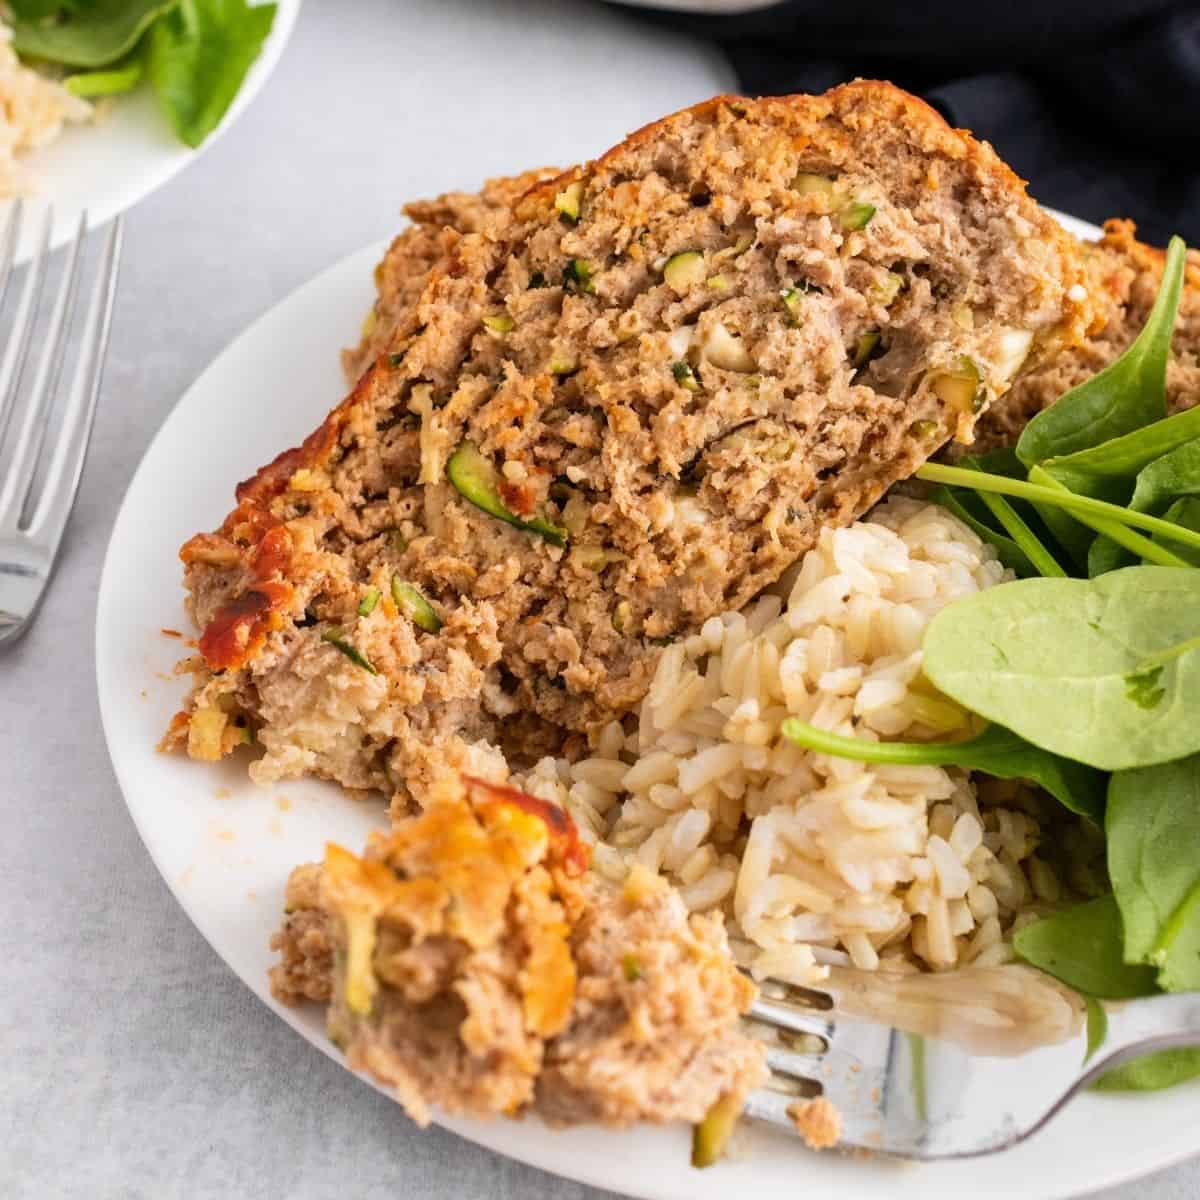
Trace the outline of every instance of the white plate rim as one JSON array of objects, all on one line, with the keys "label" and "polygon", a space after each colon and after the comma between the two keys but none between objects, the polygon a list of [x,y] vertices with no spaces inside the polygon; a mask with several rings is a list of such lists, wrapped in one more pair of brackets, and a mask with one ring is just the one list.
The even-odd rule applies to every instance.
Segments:
[{"label": "white plate rim", "polygon": [[[86,206],[90,228],[102,226],[119,214],[128,211],[194,163],[224,136],[261,92],[273,74],[293,34],[303,0],[274,0],[277,8],[271,32],[220,123],[198,147],[190,148],[175,142],[127,184],[115,188],[100,202]],[[0,198],[0,221],[18,199],[23,200],[22,230],[15,260],[18,265],[31,257],[46,209],[54,209],[50,249],[57,249],[73,235],[83,207],[58,204],[52,191],[35,190],[26,196]],[[72,139],[75,154],[85,153],[88,137],[104,138],[103,126],[66,127],[61,136]],[[39,173],[39,154],[56,151],[57,142],[22,155],[20,162],[36,179]],[[165,123],[166,118],[156,112],[157,118]]]},{"label": "white plate rim", "polygon": [[[164,850],[145,821],[148,810],[138,792],[136,761],[148,748],[120,742],[114,716],[129,699],[114,658],[120,581],[116,577],[121,548],[138,520],[133,504],[180,415],[203,396],[206,383],[267,334],[273,324],[285,327],[291,311],[317,298],[353,270],[363,276],[364,287],[369,287],[369,268],[387,244],[382,241],[355,252],[311,279],[252,323],[220,353],[177,402],[148,446],[123,498],[105,556],[97,600],[95,647],[98,700],[106,742],[126,807],[153,862],[186,914],[214,951],[271,1010],[326,1056],[346,1069],[344,1059],[311,1022],[271,998],[265,977],[247,975],[211,933],[212,920],[196,906],[164,860]],[[785,1193],[773,1187],[761,1187],[753,1157],[704,1174],[674,1169],[686,1165],[687,1139],[682,1130],[642,1129],[611,1134],[594,1128],[548,1133],[540,1123],[437,1118],[437,1123],[479,1145],[568,1179],[651,1200],[712,1200],[744,1188],[756,1188],[766,1200]],[[1050,1146],[1021,1167],[1021,1193],[1035,1200],[1054,1200],[1121,1183],[1180,1162],[1200,1150],[1200,1141],[1175,1138],[1155,1148],[1153,1132],[1164,1127],[1148,1113],[1155,1096],[1124,1099],[1090,1094],[1075,1103],[1089,1106],[1088,1131],[1101,1129],[1100,1113],[1110,1111],[1113,1129],[1145,1124],[1141,1138],[1131,1134],[1120,1162],[1101,1162],[1102,1154],[1080,1160],[1079,1169],[1092,1171],[1086,1177],[1057,1180],[1041,1191],[1032,1191],[1029,1175],[1056,1154],[1052,1126],[1039,1139],[970,1167],[972,1191],[982,1200],[1014,1193],[991,1190],[998,1166],[1028,1155],[1032,1146]],[[876,1165],[837,1161],[837,1176],[818,1192],[804,1176],[830,1159],[807,1158],[795,1150],[796,1181],[813,1198],[825,1195],[886,1196],[891,1200],[960,1196],[968,1177],[939,1181],[939,1175],[967,1164],[909,1165],[875,1179]],[[671,1157],[671,1179],[629,1179],[628,1166],[653,1149],[656,1168],[664,1149]],[[1200,1088],[1194,1086],[1172,1093],[1174,1105],[1191,1111],[1193,1120],[1171,1121],[1189,1135],[1200,1115]],[[1101,231],[1077,218],[1055,214],[1077,236],[1094,237]],[[622,1154],[612,1155],[611,1136],[622,1138]],[[369,1086],[390,1095],[367,1076],[359,1075]],[[172,556],[175,546],[157,548]],[[1136,1105],[1145,1106],[1139,1121]]]}]

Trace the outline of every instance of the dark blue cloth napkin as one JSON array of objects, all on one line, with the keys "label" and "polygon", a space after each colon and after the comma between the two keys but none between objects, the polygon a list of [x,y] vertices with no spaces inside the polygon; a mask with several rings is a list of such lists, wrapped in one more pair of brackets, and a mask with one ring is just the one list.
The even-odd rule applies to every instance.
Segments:
[{"label": "dark blue cloth napkin", "polygon": [[1047,0],[1037,4],[968,0],[900,4],[893,0],[788,0],[772,7],[730,17],[651,11],[646,19],[713,39],[727,52],[745,92],[757,95],[818,91],[858,76],[888,79],[928,100],[952,122],[990,141],[1044,203],[1096,222],[1110,216],[1133,217],[1143,239],[1161,244],[1178,231],[1193,245],[1200,245],[1200,4],[1173,4],[1150,0]]}]

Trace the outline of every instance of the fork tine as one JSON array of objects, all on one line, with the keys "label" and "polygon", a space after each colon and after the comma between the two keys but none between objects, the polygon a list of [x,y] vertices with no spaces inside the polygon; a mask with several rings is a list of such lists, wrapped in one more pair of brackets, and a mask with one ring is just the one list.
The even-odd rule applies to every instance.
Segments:
[{"label": "fork tine", "polygon": [[27,267],[28,273],[18,310],[10,336],[3,369],[3,389],[0,393],[0,447],[2,447],[14,408],[14,401],[18,391],[28,354],[44,277],[53,222],[53,209],[48,207],[43,223],[37,251]]},{"label": "fork tine", "polygon": [[833,1034],[834,1027],[832,1022],[823,1016],[811,1010],[804,1010],[797,1006],[760,997],[753,1004],[746,1015],[750,1018],[793,1033],[808,1034],[828,1040]]},{"label": "fork tine", "polygon": [[6,220],[0,248],[0,308],[2,308],[11,276],[24,213],[24,201],[19,198],[12,204]]},{"label": "fork tine", "polygon": [[52,407],[63,365],[78,286],[79,266],[87,229],[87,216],[85,212],[81,217],[74,241],[69,250],[68,264],[59,288],[33,388],[11,458],[8,477],[0,491],[0,526],[10,516],[19,519],[29,502],[29,495],[44,442]]},{"label": "fork tine", "polygon": [[767,1066],[773,1071],[790,1078],[817,1080],[820,1076],[820,1067],[824,1056],[820,1054],[806,1054],[775,1046],[768,1046],[766,1053]]},{"label": "fork tine", "polygon": [[55,548],[71,511],[78,488],[89,443],[107,350],[118,277],[124,220],[118,216],[111,225],[96,278],[85,323],[80,355],[63,415],[62,430],[46,474],[41,497],[28,525],[28,533]]}]

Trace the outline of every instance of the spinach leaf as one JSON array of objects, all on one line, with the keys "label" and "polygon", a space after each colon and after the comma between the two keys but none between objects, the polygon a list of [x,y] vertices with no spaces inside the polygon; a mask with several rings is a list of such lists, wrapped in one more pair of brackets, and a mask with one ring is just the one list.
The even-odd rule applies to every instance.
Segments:
[{"label": "spinach leaf", "polygon": [[[1159,514],[1169,506],[1171,502],[1181,497],[1200,495],[1200,433],[1195,438],[1180,444],[1144,466],[1138,474],[1130,505],[1137,511]],[[1196,423],[1200,428],[1200,406],[1178,415],[1182,417],[1197,417]]]},{"label": "spinach leaf", "polygon": [[982,539],[994,547],[1001,563],[1022,577],[1036,577],[1039,573],[1025,553],[1012,538],[992,528],[973,507],[971,500],[980,508],[984,507],[977,497],[968,493],[960,494],[943,485],[939,485],[930,492],[930,500],[946,509],[971,529]]},{"label": "spinach leaf", "polygon": [[12,46],[22,56],[33,57],[71,66],[93,69],[110,65],[131,51],[148,28],[162,15],[175,7],[180,0],[94,0],[90,5],[76,7],[57,21],[22,18],[15,21]]},{"label": "spinach leaf", "polygon": [[154,25],[149,37],[148,72],[162,107],[175,132],[186,145],[196,147],[215,129],[231,104],[273,25],[276,4],[248,5],[245,0],[181,0],[177,7]]},{"label": "spinach leaf", "polygon": [[1024,927],[1014,935],[1013,948],[1020,958],[1088,996],[1104,999],[1126,999],[1154,994],[1157,990],[1152,968],[1124,962],[1121,917],[1115,898],[1110,894],[1059,912]]},{"label": "spinach leaf", "polygon": [[1167,991],[1200,989],[1200,759],[1200,755],[1162,765],[1115,773],[1110,783],[1106,825],[1109,871],[1124,923],[1126,960],[1151,965],[1158,973],[1159,984]]},{"label": "spinach leaf", "polygon": [[1055,403],[1034,417],[1024,430],[1017,444],[1017,455],[1026,466],[1093,447],[1166,417],[1165,376],[1186,262],[1186,248],[1181,238],[1173,237],[1168,246],[1161,284],[1153,307],[1141,332],[1127,350],[1102,371],[1068,392]]},{"label": "spinach leaf", "polygon": [[1040,465],[1075,493],[1090,495],[1116,502],[1127,502],[1135,479],[1155,463],[1200,439],[1200,405],[1158,421],[1125,435],[1075,453],[1046,460]]},{"label": "spinach leaf", "polygon": [[972,458],[980,468],[987,472],[1015,479],[1024,479],[1028,470],[1017,456],[1015,449],[1008,447],[1000,447]]},{"label": "spinach leaf", "polygon": [[[1163,515],[1163,519],[1179,526],[1200,532],[1200,497],[1184,497],[1174,503]],[[1195,567],[1200,567],[1200,549],[1186,546],[1175,546],[1175,552]]]},{"label": "spinach leaf", "polygon": [[1109,1091],[1137,1090],[1142,1091],[1159,1090],[1178,1085],[1200,1075],[1200,1049],[1186,1048],[1157,1052],[1137,1059],[1118,1067],[1102,1076],[1093,1086],[1096,1090]]},{"label": "spinach leaf", "polygon": [[86,6],[87,0],[8,0],[7,6],[13,17],[19,20],[37,21],[74,11]]},{"label": "spinach leaf", "polygon": [[[1181,499],[1200,496],[1200,437],[1180,446],[1145,466],[1138,475],[1129,504],[1129,510],[1162,515],[1164,519],[1196,529],[1192,505],[1178,503]],[[1100,538],[1094,543],[1089,556],[1089,573],[1095,575],[1114,569],[1128,560],[1120,548],[1107,538]],[[1186,548],[1175,547],[1175,552],[1194,564],[1200,561],[1200,554],[1193,554]],[[1189,416],[1200,412],[1200,407],[1179,415]]]},{"label": "spinach leaf", "polygon": [[[925,636],[923,670],[936,687],[960,704],[1054,754],[1104,770],[1119,770],[1169,761],[1200,751],[1200,723],[1195,716],[1200,700],[1200,647],[1193,642],[1200,634],[1200,571],[1137,565],[1089,581],[1068,579],[1023,579],[968,596],[943,609],[932,619]],[[1156,683],[1164,693],[1151,708],[1143,707],[1128,695],[1130,678],[1160,665],[1164,668]]]},{"label": "spinach leaf", "polygon": [[919,765],[952,765],[1006,779],[1019,778],[1034,781],[1072,811],[1100,821],[1104,810],[1106,779],[1101,772],[1041,750],[999,725],[990,725],[972,739],[956,742],[905,743],[872,741],[830,733],[793,717],[782,722],[781,731],[788,740],[815,752],[873,763]]}]

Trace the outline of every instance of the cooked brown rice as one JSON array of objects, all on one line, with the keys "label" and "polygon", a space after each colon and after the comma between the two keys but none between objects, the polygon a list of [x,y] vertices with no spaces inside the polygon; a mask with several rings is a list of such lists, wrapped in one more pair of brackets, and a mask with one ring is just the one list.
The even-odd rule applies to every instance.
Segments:
[{"label": "cooked brown rice", "polygon": [[[967,995],[1001,1008],[1030,981],[991,969],[1011,961],[1011,933],[1062,898],[1067,885],[1038,841],[1052,809],[1023,784],[975,780],[958,768],[871,765],[812,753],[781,739],[781,721],[795,715],[825,730],[872,740],[928,740],[961,729],[968,715],[932,690],[921,675],[921,640],[930,618],[953,600],[1010,578],[990,546],[940,506],[893,495],[866,520],[842,529],[829,528],[787,578],[744,610],[709,620],[698,634],[666,648],[636,722],[609,725],[598,735],[592,757],[574,763],[547,758],[517,778],[522,787],[565,805],[593,844],[595,869],[619,880],[636,861],[669,877],[693,911],[724,910],[743,961],[757,977],[819,985],[833,969],[842,986],[884,967],[897,1008],[913,1008],[906,1025],[921,1028],[917,1012],[929,1001],[917,979],[905,989],[894,976],[971,966]],[[1048,988],[1039,1011],[1045,1037],[1065,1035],[1077,1010]],[[1069,831],[1081,863],[1095,848],[1081,822]],[[1088,879],[1076,875],[1071,887],[1087,889]]]}]

